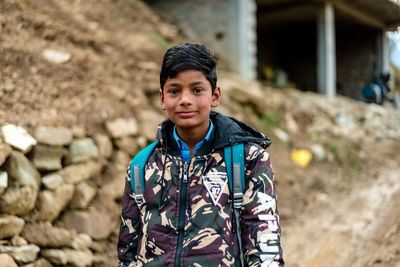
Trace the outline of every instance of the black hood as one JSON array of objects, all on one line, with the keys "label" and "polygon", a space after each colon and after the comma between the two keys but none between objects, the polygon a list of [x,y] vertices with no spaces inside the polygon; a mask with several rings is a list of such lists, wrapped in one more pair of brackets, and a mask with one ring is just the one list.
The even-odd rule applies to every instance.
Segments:
[{"label": "black hood", "polygon": [[214,131],[215,144],[215,148],[222,148],[233,144],[253,142],[258,144],[265,148],[267,148],[271,143],[270,139],[265,136],[265,135],[246,124],[231,117],[223,115],[219,113],[215,112],[210,112],[210,118],[213,122],[216,129]]},{"label": "black hood", "polygon": [[[270,139],[258,131],[246,124],[231,117],[215,112],[210,112],[210,118],[215,127],[212,136],[212,148],[217,149],[240,143],[254,142],[265,148],[267,148],[271,143]],[[160,124],[157,131],[157,138],[163,147],[166,147],[168,151],[178,153],[176,143],[172,136],[174,124],[169,118]]]}]

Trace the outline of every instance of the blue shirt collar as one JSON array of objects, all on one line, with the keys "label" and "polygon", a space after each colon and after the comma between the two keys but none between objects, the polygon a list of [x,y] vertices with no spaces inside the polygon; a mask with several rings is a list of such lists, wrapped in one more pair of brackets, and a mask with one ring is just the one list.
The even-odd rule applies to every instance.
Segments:
[{"label": "blue shirt collar", "polygon": [[[179,148],[181,152],[182,157],[185,162],[190,161],[191,157],[190,156],[190,150],[186,143],[178,136],[176,129],[176,125],[175,124],[173,131],[173,136],[178,145]],[[208,131],[207,134],[203,140],[196,144],[194,153],[195,155],[197,151],[201,146],[204,142],[205,140],[207,141],[210,139],[214,126],[211,120],[209,120],[210,122],[210,126]]]}]

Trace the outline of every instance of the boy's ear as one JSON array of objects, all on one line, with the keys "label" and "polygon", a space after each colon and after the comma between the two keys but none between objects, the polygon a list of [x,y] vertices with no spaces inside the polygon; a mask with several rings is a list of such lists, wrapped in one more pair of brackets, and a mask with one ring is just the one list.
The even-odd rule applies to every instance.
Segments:
[{"label": "boy's ear", "polygon": [[162,89],[160,88],[159,92],[160,100],[161,108],[162,110],[166,110],[165,104],[164,102],[164,98]]},{"label": "boy's ear", "polygon": [[212,95],[212,98],[211,107],[217,107],[219,104],[221,96],[221,92],[220,87],[216,87]]}]

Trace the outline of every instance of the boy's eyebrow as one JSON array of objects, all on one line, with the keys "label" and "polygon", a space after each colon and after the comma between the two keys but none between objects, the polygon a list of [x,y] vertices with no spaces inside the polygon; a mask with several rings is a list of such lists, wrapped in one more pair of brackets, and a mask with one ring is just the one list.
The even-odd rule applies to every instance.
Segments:
[{"label": "boy's eyebrow", "polygon": [[191,83],[191,85],[205,84],[207,84],[203,81],[198,81]]},{"label": "boy's eyebrow", "polygon": [[173,87],[181,85],[178,83],[168,83],[164,86],[168,87],[166,86],[172,86]]},{"label": "boy's eyebrow", "polygon": [[[190,83],[191,86],[196,85],[203,84],[207,84],[203,81],[198,81]],[[177,83],[171,82],[173,83],[168,83],[164,86],[181,86],[181,83]]]}]

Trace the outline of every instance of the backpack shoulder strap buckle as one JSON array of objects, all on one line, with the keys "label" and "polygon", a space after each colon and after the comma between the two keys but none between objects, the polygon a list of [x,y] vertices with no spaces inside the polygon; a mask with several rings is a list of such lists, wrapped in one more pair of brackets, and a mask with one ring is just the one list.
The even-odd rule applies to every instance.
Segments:
[{"label": "backpack shoulder strap buckle", "polygon": [[145,189],[144,172],[144,168],[147,162],[150,155],[158,144],[158,140],[142,150],[135,156],[130,165],[131,185],[132,190],[135,194],[135,200],[140,210],[143,203],[143,194]]},{"label": "backpack shoulder strap buckle", "polygon": [[133,166],[133,170],[134,178],[133,176],[134,182],[134,188],[133,192],[135,192],[135,200],[140,210],[142,203],[143,205],[143,193],[144,191],[142,183],[143,183],[141,179],[140,174],[141,170],[143,167],[139,165],[135,165]]},{"label": "backpack shoulder strap buckle", "polygon": [[141,209],[141,207],[143,203],[143,194],[136,194],[135,197],[136,204],[137,204],[139,209]]},{"label": "backpack shoulder strap buckle", "polygon": [[235,192],[233,198],[234,204],[234,208],[236,209],[240,209],[242,207],[243,199],[243,193],[241,192]]}]

